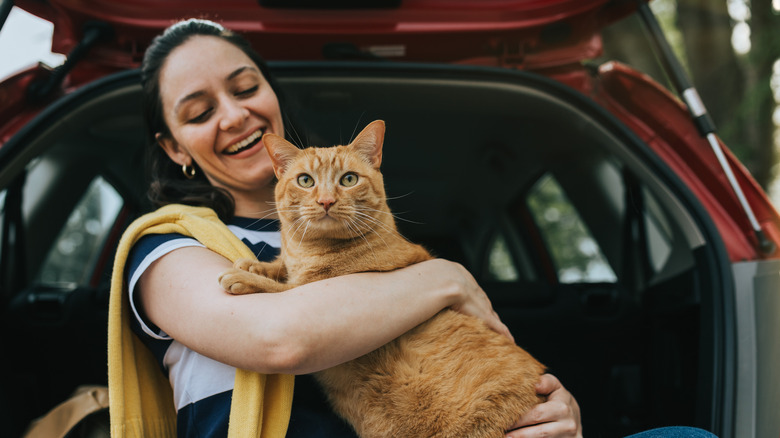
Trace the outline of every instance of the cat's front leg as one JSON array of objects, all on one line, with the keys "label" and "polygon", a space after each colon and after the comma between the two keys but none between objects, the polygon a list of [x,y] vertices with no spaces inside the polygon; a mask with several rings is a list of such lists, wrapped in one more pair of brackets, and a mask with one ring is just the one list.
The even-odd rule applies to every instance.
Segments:
[{"label": "cat's front leg", "polygon": [[287,270],[281,258],[278,258],[271,262],[261,262],[256,259],[250,258],[242,258],[235,261],[233,267],[239,269],[247,271],[251,273],[267,277],[280,282],[285,282],[287,278]]},{"label": "cat's front leg", "polygon": [[238,295],[254,293],[275,293],[284,291],[290,289],[291,286],[260,275],[254,274],[245,270],[235,268],[231,268],[220,275],[219,282],[222,287],[231,294]]}]

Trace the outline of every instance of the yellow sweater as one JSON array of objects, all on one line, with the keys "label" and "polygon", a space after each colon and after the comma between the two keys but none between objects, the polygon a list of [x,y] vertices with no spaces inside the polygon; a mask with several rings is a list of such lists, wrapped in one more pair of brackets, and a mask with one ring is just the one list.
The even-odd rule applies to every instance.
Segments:
[{"label": "yellow sweater", "polygon": [[[193,237],[210,249],[232,261],[244,257],[253,257],[252,252],[222,223],[211,209],[178,205],[169,205],[139,218],[130,225],[119,242],[113,269],[110,294],[108,334],[108,374],[111,429],[111,437],[176,437],[176,416],[170,384],[159,368],[157,361],[137,336],[131,332],[129,304],[124,272],[128,254],[133,244],[142,236],[148,234],[178,233]],[[229,423],[229,438],[243,437],[280,438],[285,436],[289,420],[292,401],[294,377],[290,375],[266,375],[237,369],[234,386]]]}]

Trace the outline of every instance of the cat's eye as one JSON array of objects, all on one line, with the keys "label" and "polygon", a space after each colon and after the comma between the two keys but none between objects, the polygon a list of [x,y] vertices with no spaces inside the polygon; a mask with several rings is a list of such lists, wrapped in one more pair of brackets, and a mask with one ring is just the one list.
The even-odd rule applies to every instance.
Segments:
[{"label": "cat's eye", "polygon": [[313,186],[314,186],[314,180],[310,175],[306,174],[302,174],[298,176],[297,181],[300,186],[304,188],[309,188]]},{"label": "cat's eye", "polygon": [[356,174],[352,173],[346,173],[346,174],[342,176],[340,182],[342,186],[349,187],[354,186],[358,181],[358,177]]}]

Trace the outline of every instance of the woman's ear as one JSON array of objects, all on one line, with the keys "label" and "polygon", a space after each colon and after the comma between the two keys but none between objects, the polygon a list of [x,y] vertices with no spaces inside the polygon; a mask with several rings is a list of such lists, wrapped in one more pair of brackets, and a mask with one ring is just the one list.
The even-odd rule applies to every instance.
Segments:
[{"label": "woman's ear", "polygon": [[180,165],[186,165],[188,166],[192,164],[192,160],[189,154],[182,148],[179,145],[175,140],[168,136],[164,136],[160,133],[155,134],[155,139],[158,145],[162,148],[172,161]]}]

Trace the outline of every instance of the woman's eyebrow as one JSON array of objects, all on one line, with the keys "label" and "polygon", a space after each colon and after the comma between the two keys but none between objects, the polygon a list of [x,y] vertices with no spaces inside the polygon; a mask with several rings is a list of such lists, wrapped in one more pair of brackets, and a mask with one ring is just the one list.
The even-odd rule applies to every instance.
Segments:
[{"label": "woman's eyebrow", "polygon": [[237,69],[231,73],[227,76],[227,80],[231,80],[245,71],[248,70],[255,71],[253,72],[259,73],[259,72],[256,67],[248,66],[242,66]]},{"label": "woman's eyebrow", "polygon": [[185,96],[178,100],[174,107],[174,112],[177,112],[180,107],[185,103],[188,101],[195,99],[205,94],[205,91],[201,90],[200,90],[189,94]]}]

